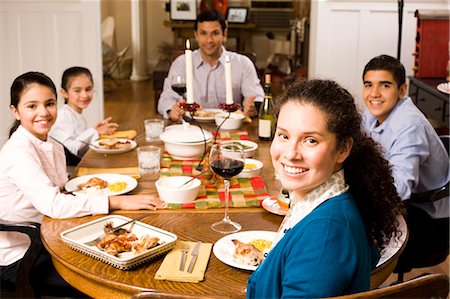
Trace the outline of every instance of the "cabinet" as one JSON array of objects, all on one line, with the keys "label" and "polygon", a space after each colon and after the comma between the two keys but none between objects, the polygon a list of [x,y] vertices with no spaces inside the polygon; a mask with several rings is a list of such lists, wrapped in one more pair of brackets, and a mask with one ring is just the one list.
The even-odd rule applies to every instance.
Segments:
[{"label": "cabinet", "polygon": [[[163,25],[167,28],[171,28],[173,35],[174,42],[175,47],[180,49],[184,49],[184,43],[185,39],[190,38],[190,39],[194,38],[194,22],[182,21],[164,21]],[[246,40],[250,40],[250,32],[255,29],[255,24],[251,23],[241,24],[233,24],[229,23],[228,26],[228,37],[232,38],[236,38],[236,43],[237,51],[245,51],[246,47]]]},{"label": "cabinet", "polygon": [[428,118],[432,118],[441,122],[446,126],[450,125],[449,124],[449,95],[444,93],[440,91],[436,88],[438,84],[445,82],[445,78],[430,79],[416,78],[411,76],[409,77],[410,81],[409,91],[409,95],[417,106]]}]

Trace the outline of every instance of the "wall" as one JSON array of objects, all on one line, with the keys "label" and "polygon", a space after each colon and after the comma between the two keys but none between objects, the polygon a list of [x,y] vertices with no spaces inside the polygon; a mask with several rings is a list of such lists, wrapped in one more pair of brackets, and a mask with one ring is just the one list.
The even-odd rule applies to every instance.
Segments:
[{"label": "wall", "polygon": [[[60,86],[60,80],[63,70],[71,66],[80,65],[88,67],[93,74],[95,85],[95,99],[83,113],[91,126],[103,118],[103,82],[100,35],[100,6],[98,1],[68,0],[0,0],[0,95],[0,147],[7,140],[10,126],[14,120],[8,108],[10,103],[9,89],[14,79],[19,75],[28,71],[40,71],[48,75],[54,82],[56,86]],[[59,95],[59,105],[63,104],[63,99]]]},{"label": "wall", "polygon": [[[361,76],[364,66],[372,57],[382,54],[387,54],[397,57],[398,19],[398,6],[397,1],[386,0],[382,1],[335,1],[313,1],[311,12],[311,29],[309,67],[309,77],[331,78],[346,86],[353,95],[359,100],[358,104],[361,105],[362,81]],[[401,52],[401,60],[405,67],[408,76],[413,74],[412,67],[414,63],[413,53],[415,46],[416,19],[414,13],[416,9],[448,9],[445,0],[413,1],[405,1],[404,7]]]}]

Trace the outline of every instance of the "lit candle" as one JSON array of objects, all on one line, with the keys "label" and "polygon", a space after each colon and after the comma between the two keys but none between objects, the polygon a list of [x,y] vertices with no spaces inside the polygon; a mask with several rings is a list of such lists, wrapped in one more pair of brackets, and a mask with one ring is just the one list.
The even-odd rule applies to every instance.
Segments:
[{"label": "lit candle", "polygon": [[229,104],[233,104],[232,84],[231,75],[231,64],[228,55],[226,55],[225,68],[225,73],[226,93],[226,104],[231,105]]},{"label": "lit candle", "polygon": [[190,43],[188,38],[186,41],[185,59],[186,65],[186,84],[187,102],[188,104],[192,104],[194,103],[193,94],[193,71],[192,56],[192,52],[190,49]]}]

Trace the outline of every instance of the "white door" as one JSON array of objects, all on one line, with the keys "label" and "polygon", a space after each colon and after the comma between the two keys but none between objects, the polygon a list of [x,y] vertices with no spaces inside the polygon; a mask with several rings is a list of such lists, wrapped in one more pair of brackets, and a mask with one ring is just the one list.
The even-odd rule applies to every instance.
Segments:
[{"label": "white door", "polygon": [[[62,74],[65,69],[72,66],[83,66],[89,68],[94,78],[95,96],[93,101],[84,113],[90,125],[102,119],[104,114],[103,103],[103,84],[100,22],[100,1],[66,0],[0,0],[0,125],[0,147],[8,138],[9,128],[13,122],[13,118],[8,109],[10,102],[9,90],[13,81],[18,75],[30,71],[40,71],[51,77],[59,91],[60,87]],[[58,94],[60,106],[63,102],[62,96]]]}]

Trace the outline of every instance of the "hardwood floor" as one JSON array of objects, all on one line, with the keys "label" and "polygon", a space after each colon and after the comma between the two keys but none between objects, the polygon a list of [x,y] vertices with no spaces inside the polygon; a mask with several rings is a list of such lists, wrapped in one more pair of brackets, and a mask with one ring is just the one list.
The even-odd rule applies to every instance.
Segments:
[{"label": "hardwood floor", "polygon": [[[121,130],[134,129],[143,132],[143,121],[155,114],[155,100],[151,80],[138,82],[132,82],[129,80],[122,80],[120,85],[119,85],[111,91],[105,94],[105,102],[104,106],[105,112],[105,116],[112,116],[114,121],[118,122]],[[446,261],[438,265],[431,267],[414,269],[410,272],[404,274],[404,280],[408,280],[425,273],[443,273],[449,276],[449,257]],[[389,285],[397,280],[397,274],[392,274],[382,285]],[[142,125],[140,128],[130,127],[131,123],[129,120],[135,121],[137,119]]]}]

